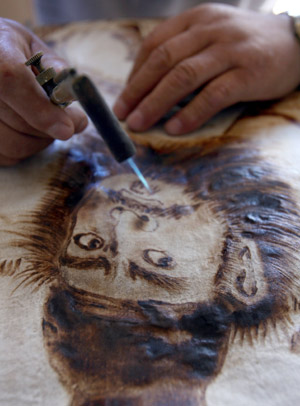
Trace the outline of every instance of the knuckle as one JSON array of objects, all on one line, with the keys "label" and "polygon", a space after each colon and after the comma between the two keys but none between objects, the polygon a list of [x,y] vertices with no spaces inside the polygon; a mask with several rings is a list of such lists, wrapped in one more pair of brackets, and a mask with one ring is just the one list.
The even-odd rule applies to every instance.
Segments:
[{"label": "knuckle", "polygon": [[240,22],[240,19],[235,10],[228,10],[227,6],[220,3],[214,3],[207,3],[201,4],[195,8],[195,12],[191,15],[190,20],[190,27],[198,25],[201,30],[202,31],[206,29],[209,31],[210,39],[218,39],[224,42],[224,36],[230,36],[234,33],[236,29],[243,31],[244,29]]},{"label": "knuckle", "polygon": [[273,66],[275,57],[271,50],[264,49],[263,45],[259,43],[251,44],[251,47],[247,53],[248,58],[243,58],[243,62],[244,64],[252,74],[258,77],[262,74],[261,73]]},{"label": "knuckle", "polygon": [[206,22],[209,22],[220,19],[225,13],[226,15],[226,9],[222,7],[223,6],[219,4],[203,3],[190,10],[191,14],[190,13],[191,18],[193,21],[197,21],[200,19],[205,19]]},{"label": "knuckle", "polygon": [[198,74],[197,69],[196,69],[194,64],[189,60],[184,60],[186,61],[180,63],[174,68],[173,73],[173,77],[176,84],[180,86],[188,88],[188,89],[196,86],[197,84],[198,78]]},{"label": "knuckle", "polygon": [[218,86],[214,91],[214,96],[216,99],[216,101],[222,101],[228,99],[231,95],[231,86],[225,82],[223,83],[218,85]]},{"label": "knuckle", "polygon": [[212,14],[216,13],[215,12],[215,5],[207,4],[209,3],[199,4],[196,11],[199,13],[205,14],[205,15],[213,13]]},{"label": "knuckle", "polygon": [[14,83],[19,74],[19,67],[16,65],[9,63],[11,62],[2,61],[0,64],[0,86],[1,90],[4,90],[11,86],[11,83]]},{"label": "knuckle", "polygon": [[154,49],[156,45],[156,41],[154,33],[150,33],[143,41],[142,44],[142,48],[141,48],[143,52],[147,53],[151,53],[153,49]]},{"label": "knuckle", "polygon": [[149,63],[151,69],[151,67],[168,68],[172,66],[173,58],[170,49],[164,44],[163,44],[153,50],[150,57]]},{"label": "knuckle", "polygon": [[231,97],[232,91],[231,86],[227,83],[225,82],[221,84],[220,83],[216,86],[211,86],[205,90],[205,88],[202,93],[203,98],[208,106],[211,105],[217,107],[224,105]]}]

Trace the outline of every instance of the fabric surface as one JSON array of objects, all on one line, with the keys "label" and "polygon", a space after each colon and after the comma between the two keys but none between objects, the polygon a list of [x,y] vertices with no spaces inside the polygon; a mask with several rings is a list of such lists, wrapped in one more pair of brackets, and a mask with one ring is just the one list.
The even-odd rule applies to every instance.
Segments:
[{"label": "fabric surface", "polygon": [[[300,204],[300,92],[295,92],[279,102],[238,106],[215,118],[203,128],[189,135],[174,138],[166,136],[158,125],[145,134],[131,134],[137,145],[135,160],[152,188],[150,195],[126,165],[116,164],[93,125],[67,142],[58,142],[39,155],[12,168],[0,169],[0,406],[94,405],[135,406],[144,405],[241,406],[293,406],[299,404],[300,350],[299,272]],[[142,37],[156,24],[154,20],[132,21],[119,23],[99,22],[73,24],[54,29],[41,29],[39,34],[81,72],[88,74],[111,106],[122,87]]]}]

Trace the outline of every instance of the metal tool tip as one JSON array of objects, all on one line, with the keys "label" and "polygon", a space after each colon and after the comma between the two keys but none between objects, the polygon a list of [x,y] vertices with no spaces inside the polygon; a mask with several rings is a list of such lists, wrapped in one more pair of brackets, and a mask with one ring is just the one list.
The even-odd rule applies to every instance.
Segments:
[{"label": "metal tool tip", "polygon": [[150,194],[152,194],[152,190],[149,185],[145,178],[135,163],[132,158],[128,158],[126,162],[130,165],[131,168],[137,176],[141,182]]}]

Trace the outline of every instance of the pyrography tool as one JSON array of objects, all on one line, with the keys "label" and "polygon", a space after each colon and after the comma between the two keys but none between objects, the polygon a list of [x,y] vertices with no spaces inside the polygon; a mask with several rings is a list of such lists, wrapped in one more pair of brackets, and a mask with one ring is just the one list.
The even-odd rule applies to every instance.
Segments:
[{"label": "pyrography tool", "polygon": [[127,134],[122,128],[118,120],[108,106],[100,93],[89,77],[85,75],[78,75],[74,68],[70,68],[57,73],[53,67],[45,68],[41,60],[44,53],[38,52],[26,62],[26,66],[32,66],[36,74],[36,78],[38,82],[43,88],[53,103],[63,108],[67,106],[74,101],[78,100],[100,134],[117,162],[127,162],[144,186],[150,192],[151,190],[146,180],[133,160],[136,150],[134,144]]}]

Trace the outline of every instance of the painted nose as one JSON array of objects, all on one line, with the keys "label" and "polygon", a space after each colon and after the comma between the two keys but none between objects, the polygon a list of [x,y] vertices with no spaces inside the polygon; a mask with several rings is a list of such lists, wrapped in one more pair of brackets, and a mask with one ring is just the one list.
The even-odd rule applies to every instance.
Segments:
[{"label": "painted nose", "polygon": [[118,224],[123,226],[125,230],[132,231],[136,231],[151,232],[156,231],[159,225],[158,220],[148,215],[144,214],[140,214],[131,209],[125,209],[121,206],[114,209],[112,214],[115,220],[117,220]]}]

